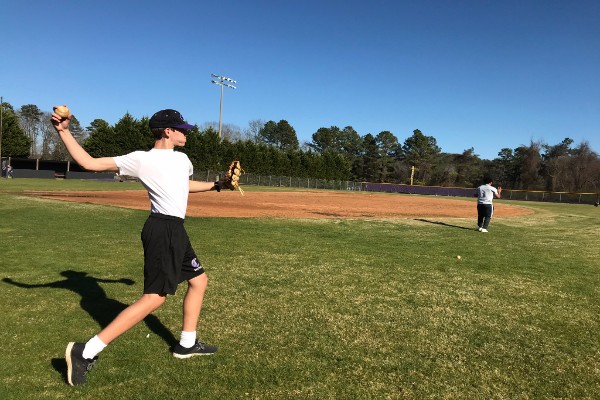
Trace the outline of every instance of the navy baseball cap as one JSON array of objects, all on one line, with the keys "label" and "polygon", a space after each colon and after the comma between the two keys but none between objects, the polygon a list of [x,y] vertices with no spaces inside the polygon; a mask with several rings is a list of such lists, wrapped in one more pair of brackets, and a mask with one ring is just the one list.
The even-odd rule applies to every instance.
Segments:
[{"label": "navy baseball cap", "polygon": [[189,124],[184,120],[182,116],[178,111],[171,109],[166,109],[157,112],[151,117],[149,121],[149,125],[151,129],[160,128],[175,128],[185,130],[193,129],[195,126]]}]

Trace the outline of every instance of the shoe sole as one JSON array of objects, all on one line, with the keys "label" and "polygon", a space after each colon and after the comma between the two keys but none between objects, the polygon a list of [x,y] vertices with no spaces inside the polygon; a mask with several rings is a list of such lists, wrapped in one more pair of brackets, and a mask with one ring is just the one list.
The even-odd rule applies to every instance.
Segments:
[{"label": "shoe sole", "polygon": [[70,386],[75,386],[72,381],[72,364],[71,355],[72,349],[75,343],[76,342],[70,342],[67,347],[66,350],[65,358],[67,363],[67,380]]},{"label": "shoe sole", "polygon": [[190,358],[196,356],[209,356],[215,354],[213,353],[201,353],[185,354],[181,354],[173,353],[173,356],[176,358],[181,359],[185,359]]}]

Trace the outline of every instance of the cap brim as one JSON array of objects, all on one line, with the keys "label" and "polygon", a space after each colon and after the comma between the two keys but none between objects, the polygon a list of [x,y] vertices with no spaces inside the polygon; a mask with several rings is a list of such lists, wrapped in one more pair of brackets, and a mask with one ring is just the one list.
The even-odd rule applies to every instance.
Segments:
[{"label": "cap brim", "polygon": [[174,128],[188,130],[194,129],[195,127],[196,126],[192,125],[185,123],[186,124],[177,125],[179,126],[174,126]]}]

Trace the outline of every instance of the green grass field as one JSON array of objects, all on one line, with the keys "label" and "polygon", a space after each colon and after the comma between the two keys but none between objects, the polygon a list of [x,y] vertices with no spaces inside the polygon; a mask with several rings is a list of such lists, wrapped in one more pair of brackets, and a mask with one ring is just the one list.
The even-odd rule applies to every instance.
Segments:
[{"label": "green grass field", "polygon": [[64,350],[69,341],[85,341],[140,295],[143,285],[140,231],[148,212],[33,198],[20,194],[21,190],[111,189],[133,184],[3,179],[0,183],[0,306],[1,314],[0,399],[8,399],[560,399],[600,399],[600,207],[517,202],[535,211],[532,216],[493,219],[488,235],[473,230],[474,219],[436,219],[433,224],[415,219],[377,221],[332,219],[314,220],[187,218],[186,227],[210,278],[199,330],[201,339],[220,346],[215,356],[179,360],[170,355],[168,343],[179,337],[183,288],[148,320],[136,326],[104,350],[85,387],[69,387],[65,382]]}]

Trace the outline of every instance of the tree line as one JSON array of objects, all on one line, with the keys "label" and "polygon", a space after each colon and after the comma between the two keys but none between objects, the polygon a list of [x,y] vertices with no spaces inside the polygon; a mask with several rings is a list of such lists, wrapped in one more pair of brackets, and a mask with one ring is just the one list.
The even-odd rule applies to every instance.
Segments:
[{"label": "tree line", "polygon": [[[458,154],[442,152],[435,138],[416,129],[401,142],[391,131],[383,131],[375,135],[368,133],[362,136],[350,126],[342,128],[335,126],[318,128],[312,135],[312,141],[300,144],[293,126],[287,120],[273,121],[252,120],[244,131],[233,125],[223,125],[222,139],[212,123],[207,123],[189,132],[186,146],[180,150],[188,155],[196,170],[224,170],[232,159],[240,159],[247,173],[333,180],[412,184],[438,186],[471,187],[479,185],[484,174],[493,177],[495,183],[511,189],[541,190],[575,192],[596,192],[600,190],[600,158],[587,142],[576,144],[569,137],[553,145],[533,140],[514,149],[503,148],[493,160],[481,159],[471,147]],[[2,156],[41,158],[51,160],[70,160],[69,156],[50,123],[50,112],[41,111],[37,106],[28,104],[15,111],[9,103],[3,103],[3,119]],[[147,117],[137,119],[127,112],[114,126],[101,119],[95,119],[85,130],[75,117],[70,124],[74,136],[93,157],[121,155],[132,151],[150,149],[153,144]]]}]

